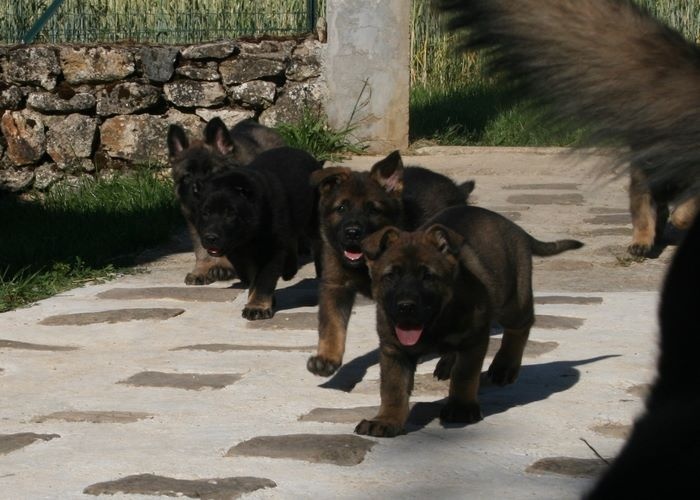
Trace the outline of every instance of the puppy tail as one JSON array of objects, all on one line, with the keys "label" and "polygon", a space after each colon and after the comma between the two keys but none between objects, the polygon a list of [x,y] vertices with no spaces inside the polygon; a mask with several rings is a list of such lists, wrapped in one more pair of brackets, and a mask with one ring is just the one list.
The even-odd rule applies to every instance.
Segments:
[{"label": "puppy tail", "polygon": [[532,253],[538,256],[549,256],[558,254],[568,250],[581,248],[584,244],[577,240],[569,239],[559,240],[551,242],[544,242],[536,239],[530,236],[530,241]]},{"label": "puppy tail", "polygon": [[440,9],[450,15],[448,27],[456,32],[462,48],[486,49],[491,70],[504,76],[522,96],[531,98],[538,104],[547,104],[543,117],[563,124],[572,123],[585,126],[593,144],[613,144],[630,147],[620,150],[620,164],[630,161],[644,169],[653,185],[657,186],[669,181],[682,181],[697,189],[700,161],[700,50],[677,32],[661,23],[630,0],[434,0]]}]

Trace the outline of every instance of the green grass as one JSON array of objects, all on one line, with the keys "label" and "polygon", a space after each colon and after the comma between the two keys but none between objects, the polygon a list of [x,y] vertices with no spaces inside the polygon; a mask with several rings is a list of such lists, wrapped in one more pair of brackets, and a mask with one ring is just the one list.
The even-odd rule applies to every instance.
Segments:
[{"label": "green grass", "polygon": [[160,179],[154,172],[141,171],[132,175],[119,175],[110,180],[94,180],[86,178],[76,187],[59,187],[44,196],[32,195],[24,199],[13,197],[0,199],[0,232],[3,236],[0,240],[0,312],[53,294],[91,280],[112,277],[118,267],[133,264],[133,257],[139,251],[167,240],[182,219],[174,197],[170,179]]},{"label": "green grass", "polygon": [[452,145],[497,146],[567,146],[574,145],[582,139],[583,133],[575,128],[547,125],[540,118],[538,112],[526,103],[515,101],[506,90],[492,83],[481,81],[474,83],[448,87],[426,87],[420,85],[412,88],[410,102],[410,138],[413,143],[434,143]]},{"label": "green grass", "polygon": [[365,150],[363,146],[352,139],[353,126],[349,125],[341,130],[335,130],[329,127],[323,115],[305,110],[299,122],[291,124],[281,124],[276,127],[289,146],[298,148],[307,151],[319,160],[329,160],[334,161],[350,154],[358,154]]}]

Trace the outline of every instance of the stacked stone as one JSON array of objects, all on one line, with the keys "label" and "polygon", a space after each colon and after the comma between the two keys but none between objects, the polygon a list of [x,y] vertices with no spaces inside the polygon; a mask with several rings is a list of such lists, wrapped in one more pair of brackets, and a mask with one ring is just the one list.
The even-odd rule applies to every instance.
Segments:
[{"label": "stacked stone", "polygon": [[190,135],[199,135],[204,124],[214,116],[220,116],[229,127],[246,118],[255,117],[268,126],[297,121],[304,108],[321,109],[325,90],[321,69],[322,44],[314,38],[296,40],[226,41],[184,47],[120,45],[108,46],[37,46],[0,48],[0,190],[21,191],[31,188],[45,190],[59,180],[72,181],[83,175],[106,175],[114,169],[137,168],[142,165],[167,166],[166,132],[171,123],[181,124]]}]

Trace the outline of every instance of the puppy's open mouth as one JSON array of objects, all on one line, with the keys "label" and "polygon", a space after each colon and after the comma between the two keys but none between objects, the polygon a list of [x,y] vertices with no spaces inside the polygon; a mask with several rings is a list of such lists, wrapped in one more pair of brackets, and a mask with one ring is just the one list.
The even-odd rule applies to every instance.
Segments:
[{"label": "puppy's open mouth", "polygon": [[220,248],[212,247],[206,249],[209,255],[215,257],[219,257],[223,255],[223,253],[221,249]]},{"label": "puppy's open mouth", "polygon": [[362,261],[363,257],[362,252],[360,248],[346,248],[343,252],[344,257],[349,261],[355,263],[353,262],[358,262]]},{"label": "puppy's open mouth", "polygon": [[412,346],[416,344],[419,340],[423,332],[424,326],[417,326],[395,325],[395,333],[400,343],[405,346]]}]

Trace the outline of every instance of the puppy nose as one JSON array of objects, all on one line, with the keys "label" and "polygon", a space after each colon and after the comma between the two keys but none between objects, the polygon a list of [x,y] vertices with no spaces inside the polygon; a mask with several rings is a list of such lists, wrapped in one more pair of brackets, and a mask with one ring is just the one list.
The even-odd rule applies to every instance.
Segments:
[{"label": "puppy nose", "polygon": [[415,301],[405,300],[398,302],[397,306],[399,313],[404,314],[412,314],[416,312],[417,308]]},{"label": "puppy nose", "polygon": [[217,240],[218,239],[216,234],[212,233],[205,233],[202,238],[202,243],[205,245],[213,245]]},{"label": "puppy nose", "polygon": [[344,229],[344,233],[346,238],[350,240],[357,240],[361,239],[362,233],[362,231],[360,227],[356,226],[349,226]]}]

